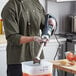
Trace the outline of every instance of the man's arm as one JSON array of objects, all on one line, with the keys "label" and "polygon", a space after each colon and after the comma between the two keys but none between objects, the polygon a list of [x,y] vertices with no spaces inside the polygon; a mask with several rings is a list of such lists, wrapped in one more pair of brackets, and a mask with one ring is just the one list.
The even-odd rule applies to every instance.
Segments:
[{"label": "man's arm", "polygon": [[33,41],[34,41],[34,36],[29,36],[31,37],[27,36],[21,36],[20,40],[20,44],[27,43]]}]

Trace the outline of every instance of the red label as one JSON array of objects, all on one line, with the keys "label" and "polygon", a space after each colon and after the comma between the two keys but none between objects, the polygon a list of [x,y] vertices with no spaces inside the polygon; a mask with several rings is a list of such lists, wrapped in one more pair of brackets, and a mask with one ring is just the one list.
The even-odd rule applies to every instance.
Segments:
[{"label": "red label", "polygon": [[48,74],[38,75],[30,75],[26,73],[23,73],[23,76],[52,76],[52,74]]}]

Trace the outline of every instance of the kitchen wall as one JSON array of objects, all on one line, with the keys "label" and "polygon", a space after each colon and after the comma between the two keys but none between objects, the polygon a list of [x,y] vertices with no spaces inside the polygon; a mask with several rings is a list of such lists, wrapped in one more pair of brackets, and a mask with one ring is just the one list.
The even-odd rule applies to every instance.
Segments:
[{"label": "kitchen wall", "polygon": [[45,10],[45,0],[39,0],[42,5],[44,8]]},{"label": "kitchen wall", "polygon": [[0,20],[1,18],[1,13],[4,6],[8,1],[9,0],[0,0]]},{"label": "kitchen wall", "polygon": [[58,26],[57,29],[57,33],[60,32],[70,32],[71,28],[71,24],[69,16],[74,15],[76,15],[76,2],[72,1],[73,2],[66,1],[68,2],[57,2],[54,0],[47,0],[47,4],[46,2],[47,6],[47,13],[49,13],[53,15],[55,18],[56,16]]}]

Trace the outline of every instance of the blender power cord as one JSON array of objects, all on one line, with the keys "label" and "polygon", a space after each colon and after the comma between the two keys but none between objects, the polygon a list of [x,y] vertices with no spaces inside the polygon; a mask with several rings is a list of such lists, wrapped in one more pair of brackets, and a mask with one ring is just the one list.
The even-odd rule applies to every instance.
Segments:
[{"label": "blender power cord", "polygon": [[60,48],[61,48],[61,46],[60,42],[59,42],[57,37],[56,36],[54,32],[55,40],[56,38],[58,45],[59,43],[55,56],[54,55],[54,60],[55,60]]}]

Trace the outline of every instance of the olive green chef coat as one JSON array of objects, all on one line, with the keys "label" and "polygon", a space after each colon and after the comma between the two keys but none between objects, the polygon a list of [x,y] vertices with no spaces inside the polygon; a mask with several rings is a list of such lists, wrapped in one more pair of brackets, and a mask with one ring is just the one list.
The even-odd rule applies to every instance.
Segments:
[{"label": "olive green chef coat", "polygon": [[[38,0],[10,0],[5,6],[3,9],[2,13],[2,17],[4,22],[3,21],[4,25],[5,33],[7,41],[7,64],[18,64],[22,62],[23,61],[27,61],[31,60],[35,57],[36,57],[37,54],[39,50],[40,46],[37,42],[33,41],[25,44],[21,44],[19,43],[20,39],[20,38],[22,35],[29,36],[39,36],[39,31],[40,27],[42,30],[44,25],[45,19],[45,13],[43,8],[39,2]],[[43,54],[42,52],[41,58],[43,58]]]}]

